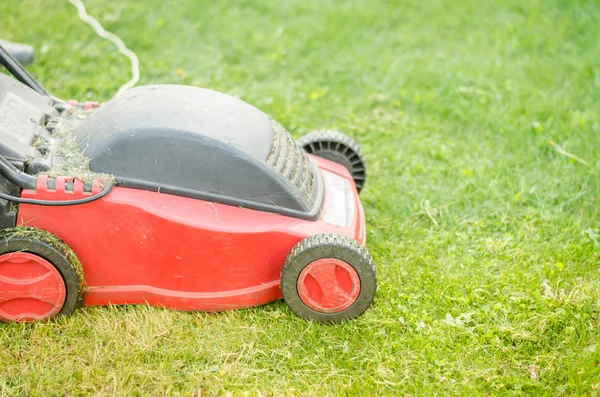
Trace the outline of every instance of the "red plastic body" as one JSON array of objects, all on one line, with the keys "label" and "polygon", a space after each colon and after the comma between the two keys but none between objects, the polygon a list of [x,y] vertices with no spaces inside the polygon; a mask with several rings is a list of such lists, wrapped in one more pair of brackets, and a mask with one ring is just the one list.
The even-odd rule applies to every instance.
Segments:
[{"label": "red plastic body", "polygon": [[[324,174],[330,173],[325,182],[341,178],[350,181],[353,193],[354,209],[351,221],[343,226],[326,223],[327,212],[334,208],[339,197],[325,185],[325,206],[317,221],[308,221],[280,215],[161,193],[117,187],[105,197],[87,204],[63,207],[52,207],[22,204],[19,208],[18,224],[46,229],[64,240],[74,251],[82,264],[85,276],[84,305],[131,304],[147,304],[181,310],[219,311],[260,305],[281,297],[280,274],[285,258],[295,244],[309,235],[324,233],[340,233],[365,244],[365,225],[363,209],[350,175],[344,167],[329,161],[311,156]],[[37,190],[24,190],[21,197],[50,200],[61,200],[85,197],[80,183],[76,183],[74,192],[65,192],[65,178],[58,178],[55,191],[48,191],[45,179],[40,177]]]}]

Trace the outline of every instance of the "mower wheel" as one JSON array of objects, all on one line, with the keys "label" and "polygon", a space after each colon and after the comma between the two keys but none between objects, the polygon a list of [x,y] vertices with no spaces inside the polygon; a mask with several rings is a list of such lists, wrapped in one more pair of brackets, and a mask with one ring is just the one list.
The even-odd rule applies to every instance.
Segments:
[{"label": "mower wheel", "polygon": [[46,320],[53,317],[71,314],[80,302],[83,280],[83,274],[81,266],[74,253],[64,242],[50,232],[34,228],[20,227],[0,230],[0,321],[24,321]]},{"label": "mower wheel", "polygon": [[353,139],[346,135],[340,132],[332,130],[318,130],[309,133],[301,137],[298,142],[307,153],[333,161],[344,166],[350,173],[354,180],[358,193],[362,190],[366,180],[366,167],[361,149]]},{"label": "mower wheel", "polygon": [[336,323],[360,316],[372,303],[377,289],[376,274],[372,258],[366,249],[356,241],[346,236],[334,234],[322,234],[308,237],[298,243],[287,256],[281,274],[281,286],[283,298],[295,314],[305,319],[328,323]]}]

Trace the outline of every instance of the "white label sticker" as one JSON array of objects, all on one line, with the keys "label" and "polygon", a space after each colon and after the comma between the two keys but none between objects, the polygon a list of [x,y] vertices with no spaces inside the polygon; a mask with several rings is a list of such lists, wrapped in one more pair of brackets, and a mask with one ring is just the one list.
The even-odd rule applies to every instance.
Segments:
[{"label": "white label sticker", "polygon": [[353,219],[355,208],[354,199],[349,181],[342,177],[327,171],[322,170],[325,188],[324,221],[330,224],[345,227],[349,227]]},{"label": "white label sticker", "polygon": [[0,105],[0,131],[13,136],[23,142],[29,144],[36,127],[42,119],[43,113],[15,94],[8,92]]}]

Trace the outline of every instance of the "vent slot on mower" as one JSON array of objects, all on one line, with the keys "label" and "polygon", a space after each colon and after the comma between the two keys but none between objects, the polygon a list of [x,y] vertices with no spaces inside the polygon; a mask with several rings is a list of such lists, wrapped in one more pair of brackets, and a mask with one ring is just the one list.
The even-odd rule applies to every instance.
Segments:
[{"label": "vent slot on mower", "polygon": [[273,120],[273,139],[271,151],[267,159],[267,163],[275,168],[278,172],[289,180],[305,197],[309,201],[311,205],[315,202],[317,194],[315,187],[315,173],[314,166],[307,157],[304,151],[284,128],[278,123]]}]

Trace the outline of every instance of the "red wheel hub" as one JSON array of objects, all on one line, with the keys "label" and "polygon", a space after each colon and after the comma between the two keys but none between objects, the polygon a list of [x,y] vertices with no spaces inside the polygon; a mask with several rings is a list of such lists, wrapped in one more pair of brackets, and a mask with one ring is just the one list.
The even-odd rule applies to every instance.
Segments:
[{"label": "red wheel hub", "polygon": [[360,279],[354,268],[347,263],[338,259],[332,258],[324,258],[312,262],[303,269],[299,276],[297,283],[297,287],[298,293],[301,299],[307,306],[316,311],[326,313],[334,313],[342,311],[351,306],[356,300],[360,292]]},{"label": "red wheel hub", "polygon": [[59,313],[64,303],[66,296],[66,289],[63,278],[56,268],[48,261],[36,255],[25,252],[14,252],[0,255],[0,320],[7,321],[30,321],[47,319]]}]

